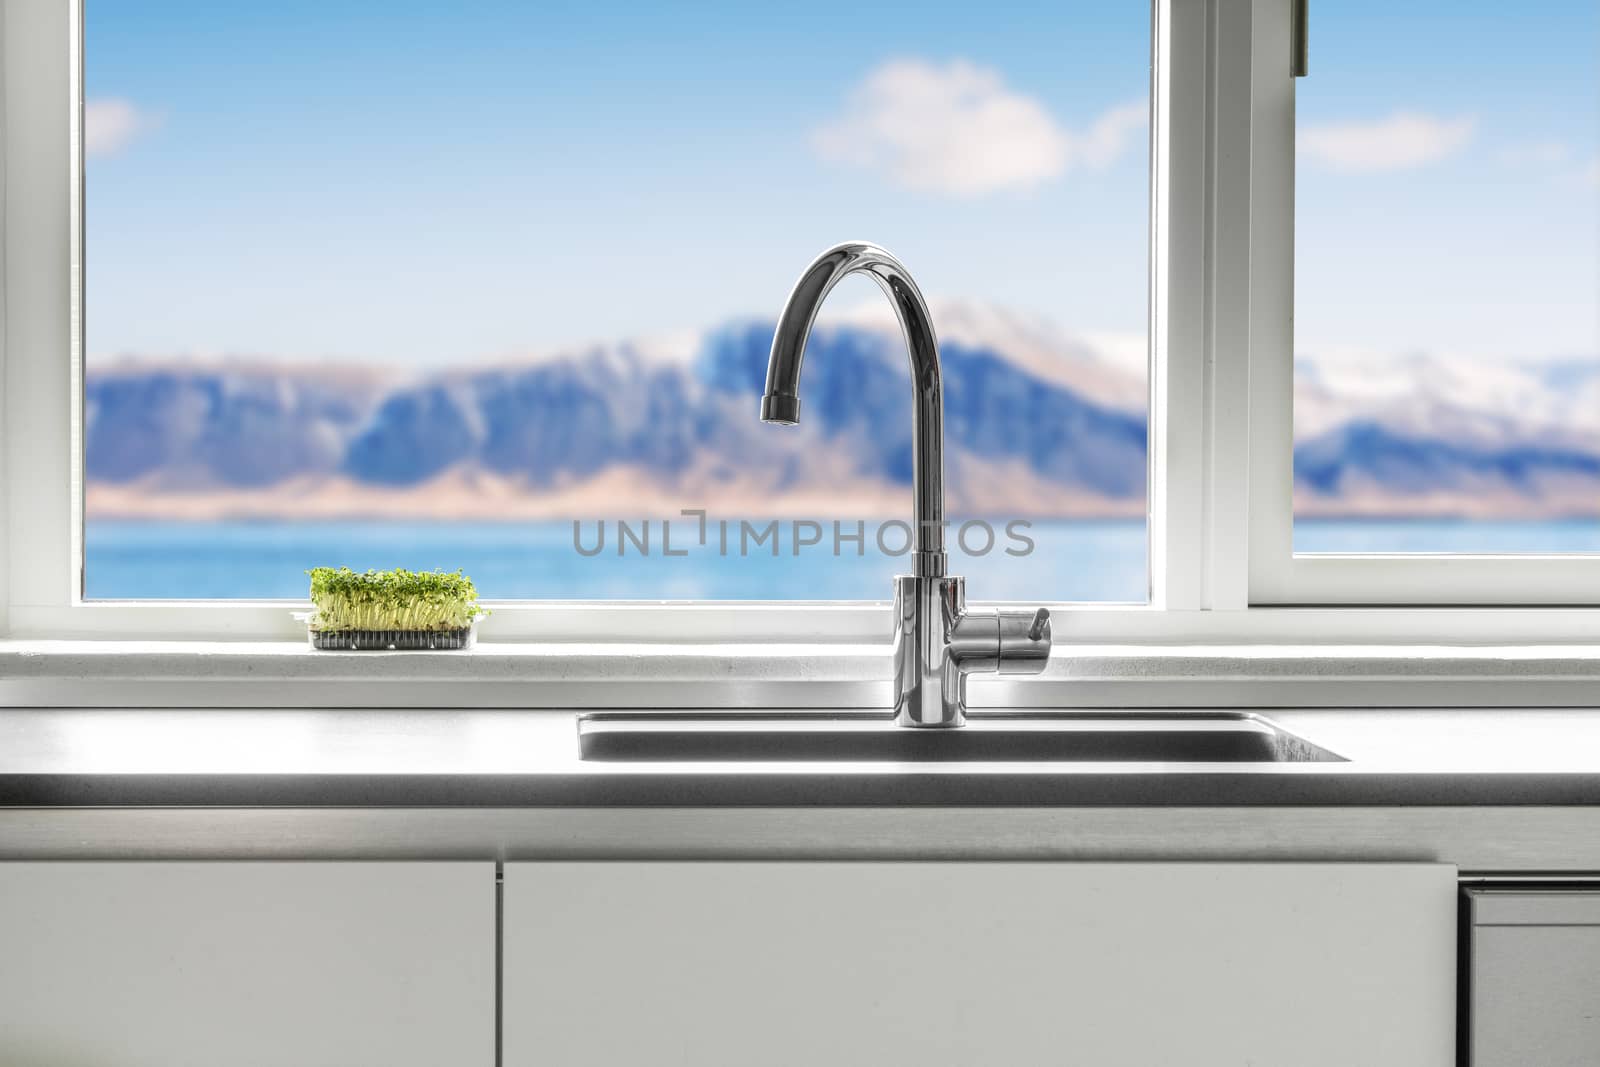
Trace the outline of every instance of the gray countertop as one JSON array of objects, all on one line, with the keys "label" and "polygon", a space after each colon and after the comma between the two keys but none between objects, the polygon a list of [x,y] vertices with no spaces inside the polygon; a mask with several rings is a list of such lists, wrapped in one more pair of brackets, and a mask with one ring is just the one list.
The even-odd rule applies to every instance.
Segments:
[{"label": "gray countertop", "polygon": [[592,763],[579,759],[575,712],[558,710],[0,709],[0,807],[613,807],[822,806],[831,807],[1342,806],[1600,806],[1600,711],[1574,709],[1344,710],[1267,710],[1264,717],[1344,757],[1346,762],[1290,764],[1048,763]]},{"label": "gray countertop", "polygon": [[1267,718],[1347,758],[1347,762],[1291,765],[1035,764],[1030,766],[926,764],[596,765],[578,759],[575,711],[142,709],[0,709],[0,858],[958,858],[1379,859],[1443,861],[1475,873],[1600,872],[1600,710],[1268,710]]}]

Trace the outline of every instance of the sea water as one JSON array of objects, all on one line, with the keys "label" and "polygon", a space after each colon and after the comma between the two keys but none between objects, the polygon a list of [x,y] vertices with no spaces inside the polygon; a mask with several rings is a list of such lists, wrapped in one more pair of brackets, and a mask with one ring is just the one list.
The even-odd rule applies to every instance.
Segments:
[{"label": "sea water", "polygon": [[[305,599],[311,566],[464,570],[485,599],[752,600],[886,600],[891,576],[908,570],[908,557],[880,552],[870,532],[861,548],[847,541],[836,556],[830,539],[796,550],[790,539],[740,552],[737,536],[725,554],[711,537],[702,547],[674,525],[675,555],[663,555],[658,529],[648,554],[611,536],[602,552],[586,555],[596,545],[594,524],[581,527],[576,545],[571,522],[206,522],[90,521],[85,528],[85,595],[92,599]],[[987,553],[966,553],[952,543],[950,571],[967,576],[973,600],[1143,602],[1148,598],[1147,537],[1143,521],[1035,521],[1027,531],[1033,550],[1012,556],[1025,547],[1000,535]],[[1294,540],[1300,552],[1600,553],[1600,522],[1346,521],[1298,522]],[[976,535],[968,543],[980,550],[986,540]]]}]

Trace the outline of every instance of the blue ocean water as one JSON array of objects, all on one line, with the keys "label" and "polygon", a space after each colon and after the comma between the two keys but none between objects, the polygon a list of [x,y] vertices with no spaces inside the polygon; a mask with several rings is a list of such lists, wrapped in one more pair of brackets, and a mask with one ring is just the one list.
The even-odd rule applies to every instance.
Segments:
[{"label": "blue ocean water", "polygon": [[1365,519],[1361,520],[1302,520],[1295,523],[1294,542],[1296,553],[1356,553],[1535,554],[1600,554],[1600,519],[1578,519],[1539,521],[1501,521],[1416,519]]},{"label": "blue ocean water", "polygon": [[[820,534],[821,543],[796,547],[793,524],[780,523],[775,555],[770,541],[740,549],[738,522],[731,523],[728,553],[723,554],[714,522],[702,547],[692,520],[678,520],[671,530],[673,555],[664,555],[659,523],[651,528],[648,554],[638,546],[639,524],[619,550],[615,522],[607,525],[605,546],[596,553],[598,526],[586,521],[576,533],[571,522],[200,522],[90,521],[86,526],[85,592],[90,599],[304,599],[307,589],[306,569],[315,566],[465,570],[486,599],[589,599],[838,600],[887,598],[891,576],[907,569],[905,556],[880,553],[871,522],[861,549],[846,539],[835,556],[830,522],[802,532],[799,541]],[[995,541],[987,553],[983,528],[970,528],[963,553],[952,530],[951,572],[967,575],[973,599],[1144,602],[1147,598],[1146,529],[1141,521],[1039,521],[1023,532],[1034,547],[1023,556],[1024,543],[994,522]],[[1296,548],[1303,552],[1600,552],[1600,522],[1385,521],[1304,521],[1296,527]],[[885,529],[884,548],[895,553],[903,542],[901,531]]]}]

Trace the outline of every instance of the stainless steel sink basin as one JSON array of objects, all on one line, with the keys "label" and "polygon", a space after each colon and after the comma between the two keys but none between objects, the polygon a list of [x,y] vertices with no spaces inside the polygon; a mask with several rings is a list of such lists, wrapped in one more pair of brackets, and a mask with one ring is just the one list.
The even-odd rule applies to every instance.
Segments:
[{"label": "stainless steel sink basin", "polygon": [[580,749],[584,760],[632,762],[1140,762],[1223,763],[1344,762],[1343,758],[1250,713],[1207,712],[1178,714],[1123,714],[1073,713],[1018,715],[973,715],[965,727],[953,729],[917,729],[895,726],[890,719],[857,715],[776,715],[591,714],[579,720]]}]

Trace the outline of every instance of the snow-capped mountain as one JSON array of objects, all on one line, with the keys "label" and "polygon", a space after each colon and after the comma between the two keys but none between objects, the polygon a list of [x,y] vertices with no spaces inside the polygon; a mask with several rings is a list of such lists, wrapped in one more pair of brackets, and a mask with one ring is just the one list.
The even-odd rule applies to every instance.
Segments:
[{"label": "snow-capped mountain", "polygon": [[[903,345],[885,308],[839,315],[813,334],[805,363],[802,425],[785,431],[758,423],[756,412],[773,325],[768,321],[730,322],[688,341],[621,343],[428,375],[364,368],[135,360],[92,366],[85,388],[90,515],[584,515],[671,512],[688,505],[757,513],[900,513],[910,478],[910,388]],[[1600,359],[1487,368],[1441,358],[1362,359],[1341,355],[1303,360],[1298,375],[1298,506],[1307,513],[1600,514]],[[1070,334],[1041,319],[971,303],[935,305],[945,377],[948,493],[954,513],[1139,515],[1144,508],[1146,463],[1143,339]]]}]

